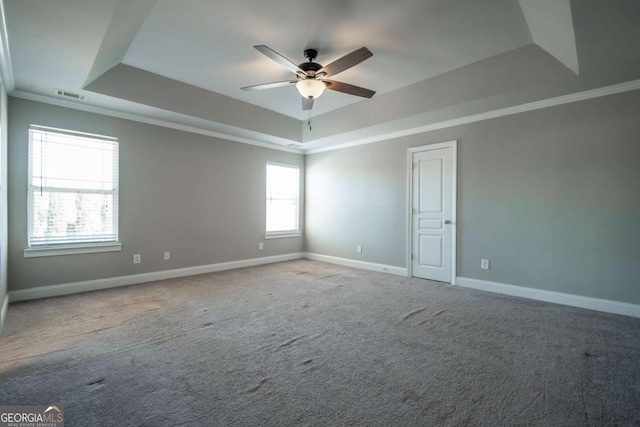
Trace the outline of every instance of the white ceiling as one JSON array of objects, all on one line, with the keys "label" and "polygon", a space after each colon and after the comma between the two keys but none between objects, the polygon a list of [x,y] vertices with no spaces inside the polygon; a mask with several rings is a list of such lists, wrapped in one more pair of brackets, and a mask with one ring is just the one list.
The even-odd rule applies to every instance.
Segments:
[{"label": "white ceiling", "polygon": [[[391,1],[373,0],[237,0],[233,2],[204,0],[2,0],[6,32],[3,68],[14,75],[16,97],[52,97],[54,88],[88,94],[86,105],[135,114],[272,144],[312,147],[331,145],[333,141],[366,137],[367,131],[379,132],[383,123],[389,132],[417,120],[436,120],[426,116],[455,107],[501,105],[496,96],[509,97],[511,104],[535,98],[534,93],[556,95],[640,77],[636,22],[640,11],[636,0],[616,0],[617,8],[603,12],[601,0],[402,0]],[[371,100],[328,90],[316,101],[311,115],[318,125],[313,133],[305,126],[309,113],[301,111],[300,98],[293,86],[245,93],[239,87],[293,78],[293,74],[254,49],[253,45],[265,44],[298,64],[304,61],[302,51],[308,47],[320,50],[316,62],[324,64],[365,45],[375,56],[333,78],[377,91]],[[588,48],[593,19],[623,35],[613,34],[610,48],[624,49],[625,56]],[[605,62],[616,71],[597,73],[592,71]],[[518,67],[525,62],[532,75]]]}]

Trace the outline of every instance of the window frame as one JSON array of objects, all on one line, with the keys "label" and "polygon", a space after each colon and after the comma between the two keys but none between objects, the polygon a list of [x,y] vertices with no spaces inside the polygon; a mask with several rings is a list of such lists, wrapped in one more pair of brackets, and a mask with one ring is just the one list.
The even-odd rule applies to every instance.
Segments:
[{"label": "window frame", "polygon": [[[27,247],[24,251],[24,258],[52,256],[119,251],[123,250],[119,239],[119,142],[118,138],[109,136],[32,124],[28,126],[27,175]],[[88,241],[33,244],[32,240],[33,228],[34,203],[32,195],[33,189],[32,152],[32,130],[39,130],[61,135],[66,135],[94,139],[100,141],[114,143],[115,145],[113,150],[114,160],[112,172],[115,183],[115,189],[110,193],[115,197],[117,207],[114,211],[115,239],[89,242]],[[80,189],[82,193],[95,193],[95,191]]]},{"label": "window frame", "polygon": [[[265,196],[264,201],[265,205],[265,214],[264,218],[265,222],[265,239],[272,239],[294,237],[300,237],[302,233],[300,225],[300,207],[301,175],[301,166],[276,162],[266,162],[265,169]],[[298,174],[298,189],[295,200],[296,210],[296,228],[291,230],[273,231],[267,231],[267,204],[269,200],[267,192],[267,179],[269,166],[283,167],[297,170]]]}]

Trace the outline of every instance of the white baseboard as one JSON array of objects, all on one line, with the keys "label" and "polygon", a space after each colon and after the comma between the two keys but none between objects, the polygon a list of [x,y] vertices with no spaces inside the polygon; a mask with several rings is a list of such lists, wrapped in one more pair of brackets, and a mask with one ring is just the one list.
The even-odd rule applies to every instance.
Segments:
[{"label": "white baseboard", "polygon": [[8,309],[9,301],[9,296],[7,293],[4,298],[0,311],[0,337],[1,339],[2,335],[4,329],[4,326]]},{"label": "white baseboard", "polygon": [[308,259],[320,261],[346,266],[367,270],[392,274],[402,276],[407,276],[407,269],[405,268],[374,263],[350,259],[312,253],[304,253],[304,257]]},{"label": "white baseboard", "polygon": [[464,287],[536,300],[588,309],[610,313],[636,317],[640,318],[640,305],[589,297],[531,288],[469,278],[461,277],[457,277],[457,285]]},{"label": "white baseboard", "polygon": [[[34,299],[52,297],[129,285],[227,270],[293,260],[304,258],[367,270],[392,274],[402,276],[407,276],[407,269],[405,268],[350,259],[312,253],[293,253],[288,254],[176,269],[63,284],[11,291],[5,296],[0,313],[0,337],[5,321],[9,303]],[[462,277],[456,277],[457,285],[464,287],[536,300],[640,318],[640,305],[531,288]]]},{"label": "white baseboard", "polygon": [[232,269],[293,260],[303,258],[321,261],[373,271],[389,273],[402,276],[407,276],[407,270],[403,268],[318,254],[304,253],[294,253],[282,255],[250,259],[200,266],[123,276],[62,284],[10,291],[6,299],[10,303],[21,301],[66,295],[148,282],[208,273]]},{"label": "white baseboard", "polygon": [[228,262],[199,266],[153,272],[124,276],[55,285],[45,286],[21,290],[10,291],[8,301],[12,303],[20,301],[52,297],[129,285],[201,274],[246,267],[254,266],[303,258],[303,253],[288,254]]}]

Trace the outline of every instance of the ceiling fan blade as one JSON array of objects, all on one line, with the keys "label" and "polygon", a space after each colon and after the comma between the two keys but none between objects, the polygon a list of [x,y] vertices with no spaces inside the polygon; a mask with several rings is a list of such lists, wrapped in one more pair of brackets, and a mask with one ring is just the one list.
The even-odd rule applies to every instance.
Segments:
[{"label": "ceiling fan blade", "polygon": [[240,88],[245,91],[258,90],[267,89],[279,87],[284,86],[295,83],[298,81],[296,80],[289,80],[287,81],[283,81],[254,85]]},{"label": "ceiling fan blade", "polygon": [[314,100],[311,98],[302,97],[302,110],[306,111],[307,110],[311,110],[313,106]]},{"label": "ceiling fan blade", "polygon": [[348,69],[354,66],[367,59],[373,55],[366,47],[362,47],[336,60],[320,69],[317,73],[325,72],[327,76],[335,75]]},{"label": "ceiling fan blade", "polygon": [[253,47],[268,57],[286,68],[296,74],[300,71],[302,71],[298,66],[288,59],[273,50],[265,45],[258,45]]},{"label": "ceiling fan blade", "polygon": [[366,98],[371,98],[376,92],[368,89],[345,83],[331,80],[323,80],[326,85],[328,89]]}]

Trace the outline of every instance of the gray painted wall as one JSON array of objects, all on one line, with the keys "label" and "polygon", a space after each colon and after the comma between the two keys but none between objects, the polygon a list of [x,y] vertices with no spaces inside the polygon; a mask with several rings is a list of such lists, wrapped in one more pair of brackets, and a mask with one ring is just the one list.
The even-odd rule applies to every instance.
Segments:
[{"label": "gray painted wall", "polygon": [[[0,309],[1,309],[8,291],[8,217],[7,213],[8,207],[8,196],[7,185],[8,163],[7,116],[7,94],[4,84],[0,79]],[[2,332],[3,323],[2,313],[0,313],[0,336]]]},{"label": "gray painted wall", "polygon": [[[636,91],[371,144],[306,156],[306,230],[305,251],[402,267],[406,265],[407,148],[458,139],[458,276],[640,304],[640,132],[640,91]],[[491,259],[491,270],[480,270],[480,258]],[[363,254],[356,254],[356,244],[363,244]]]},{"label": "gray painted wall", "polygon": [[[299,165],[304,175],[304,156],[84,112],[10,97],[9,102],[9,254],[9,285],[12,290],[201,265],[299,252],[303,249],[302,237],[264,240],[265,224],[265,164],[269,161]],[[29,123],[113,136],[120,139],[120,240],[124,246],[121,252],[30,258],[23,258],[23,251],[27,246],[27,223],[26,208],[28,132]],[[142,264],[133,265],[132,259],[134,253],[142,254]],[[163,251],[171,251],[171,261],[163,261]],[[264,251],[257,250],[260,241],[264,241]]]}]

